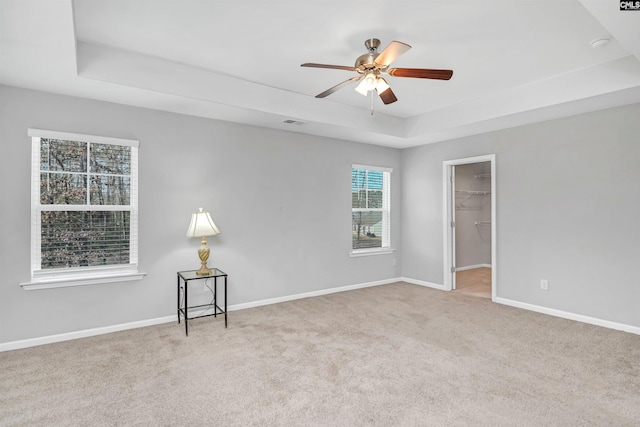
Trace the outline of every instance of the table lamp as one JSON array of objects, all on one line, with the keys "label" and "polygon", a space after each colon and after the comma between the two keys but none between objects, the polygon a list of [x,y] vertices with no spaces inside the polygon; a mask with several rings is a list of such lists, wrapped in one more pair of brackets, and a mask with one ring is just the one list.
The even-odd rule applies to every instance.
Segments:
[{"label": "table lamp", "polygon": [[206,236],[213,236],[221,233],[214,223],[209,213],[210,212],[203,211],[203,208],[199,208],[199,211],[192,214],[191,221],[187,233],[187,237],[201,237],[202,239],[200,248],[198,249],[198,253],[201,263],[201,268],[195,272],[199,275],[206,275],[211,274],[211,270],[207,266],[207,261],[209,257],[210,250],[206,242]]}]

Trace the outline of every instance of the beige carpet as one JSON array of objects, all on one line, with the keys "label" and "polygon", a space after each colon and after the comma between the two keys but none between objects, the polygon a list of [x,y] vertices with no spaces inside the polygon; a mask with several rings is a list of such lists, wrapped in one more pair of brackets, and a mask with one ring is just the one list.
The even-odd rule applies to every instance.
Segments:
[{"label": "beige carpet", "polygon": [[638,426],[640,422],[640,336],[624,333],[494,304],[483,298],[398,283],[229,313],[229,328],[225,331],[222,319],[207,318],[193,321],[188,339],[181,324],[172,323],[0,354],[0,424],[38,426],[167,425],[200,426],[226,425],[341,426],[389,425],[396,426]]}]

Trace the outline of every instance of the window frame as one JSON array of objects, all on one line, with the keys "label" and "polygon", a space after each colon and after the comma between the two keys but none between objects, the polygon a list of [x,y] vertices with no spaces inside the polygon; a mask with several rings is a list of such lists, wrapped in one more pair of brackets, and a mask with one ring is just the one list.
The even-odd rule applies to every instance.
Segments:
[{"label": "window frame", "polygon": [[[30,226],[31,236],[31,281],[19,284],[26,290],[43,289],[51,288],[139,280],[146,274],[138,271],[138,155],[139,141],[135,140],[74,133],[35,129],[28,129],[32,149],[31,160],[31,222]],[[131,147],[130,184],[130,195],[129,204],[120,206],[108,205],[92,205],[88,203],[73,205],[56,205],[42,204],[40,200],[40,181],[41,177],[40,150],[42,138],[84,142],[91,144],[102,144],[126,146]],[[112,211],[130,211],[129,250],[129,263],[114,265],[45,269],[41,269],[41,211]]]},{"label": "window frame", "polygon": [[382,208],[353,208],[353,201],[351,210],[352,220],[353,222],[353,213],[360,211],[381,211],[383,216],[382,223],[382,246],[374,248],[364,248],[354,249],[352,240],[350,255],[352,257],[368,256],[373,255],[389,254],[395,251],[391,245],[392,241],[391,218],[391,175],[394,169],[387,167],[358,164],[352,164],[352,195],[353,193],[353,170],[360,170],[383,172]]}]

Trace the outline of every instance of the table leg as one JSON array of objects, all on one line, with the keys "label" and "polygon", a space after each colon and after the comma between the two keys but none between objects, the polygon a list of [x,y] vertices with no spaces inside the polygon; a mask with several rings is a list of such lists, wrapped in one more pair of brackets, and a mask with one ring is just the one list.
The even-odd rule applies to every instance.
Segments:
[{"label": "table leg", "polygon": [[217,317],[217,277],[214,277],[214,318]]},{"label": "table leg", "polygon": [[180,277],[178,274],[177,279],[177,312],[178,322],[180,325]]},{"label": "table leg", "polygon": [[227,328],[227,276],[225,276],[224,279],[225,280],[224,285],[224,308],[225,324],[225,328]]},{"label": "table leg", "polygon": [[185,331],[187,337],[188,335],[188,283],[189,282],[185,281],[184,292],[184,311],[185,327]]}]

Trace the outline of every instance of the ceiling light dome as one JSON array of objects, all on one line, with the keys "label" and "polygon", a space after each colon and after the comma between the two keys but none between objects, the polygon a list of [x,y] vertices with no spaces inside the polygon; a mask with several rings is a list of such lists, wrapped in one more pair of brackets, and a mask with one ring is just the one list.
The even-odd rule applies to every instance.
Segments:
[{"label": "ceiling light dome", "polygon": [[601,38],[591,42],[591,46],[594,48],[598,48],[603,47],[609,43],[610,39],[608,38]]}]

